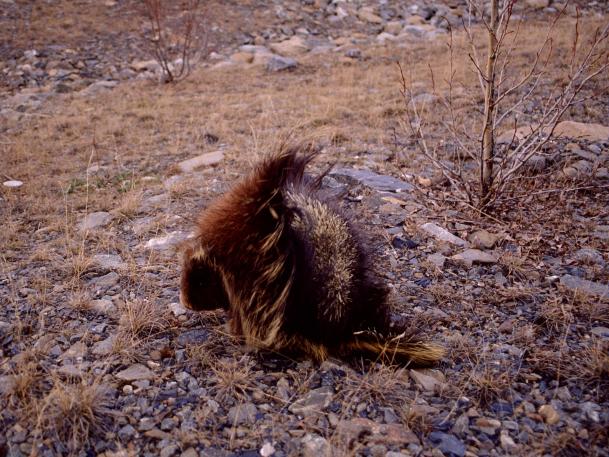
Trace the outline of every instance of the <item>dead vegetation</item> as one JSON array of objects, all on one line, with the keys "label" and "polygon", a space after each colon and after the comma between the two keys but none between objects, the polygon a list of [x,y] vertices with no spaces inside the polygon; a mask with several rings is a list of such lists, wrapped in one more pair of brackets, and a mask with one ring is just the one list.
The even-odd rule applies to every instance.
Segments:
[{"label": "dead vegetation", "polygon": [[[173,430],[185,443],[240,449],[262,446],[263,442],[284,443],[310,432],[333,442],[337,422],[363,418],[383,422],[386,407],[394,412],[397,427],[408,426],[423,443],[436,428],[452,433],[448,425],[473,406],[484,416],[495,417],[494,403],[518,404],[540,386],[569,386],[573,396],[590,394],[589,401],[604,402],[608,376],[607,344],[589,332],[592,327],[609,323],[607,303],[543,282],[555,274],[545,256],[564,262],[576,248],[588,244],[606,255],[606,243],[589,237],[605,216],[607,198],[584,189],[546,194],[549,177],[524,181],[517,191],[530,194],[482,221],[477,212],[467,212],[465,232],[481,223],[494,232],[507,231],[497,268],[475,265],[468,270],[449,260],[442,268],[425,261],[429,246],[395,253],[390,280],[404,299],[399,308],[406,318],[448,346],[449,352],[442,367],[448,386],[441,394],[423,391],[408,375],[408,369],[375,365],[326,364],[323,368],[266,354],[252,356],[225,332],[225,315],[172,315],[166,305],[177,301],[175,256],[144,252],[140,246],[148,239],[174,229],[188,229],[188,221],[174,217],[190,215],[238,177],[243,169],[284,129],[309,136],[325,150],[321,160],[368,167],[404,178],[422,176],[427,170],[408,139],[398,136],[405,109],[396,90],[399,80],[389,58],[403,51],[376,49],[356,63],[325,65],[314,57],[294,73],[269,75],[254,69],[194,72],[177,87],[130,82],[96,98],[69,97],[57,101],[56,111],[9,126],[10,141],[0,142],[6,173],[26,182],[17,192],[1,188],[3,228],[0,232],[2,297],[8,304],[12,340],[2,347],[1,374],[9,376],[10,388],[1,395],[4,423],[39,430],[37,437],[63,443],[66,450],[78,451],[96,440],[107,440],[116,451],[129,446],[119,438],[104,438],[127,424],[116,419],[115,399],[141,398],[161,408],[170,419],[182,401],[191,401],[197,431]],[[90,269],[93,254],[118,253],[128,265],[120,274],[116,315],[100,316],[90,309],[93,291],[88,289],[90,280],[100,273]],[[84,357],[88,362],[101,362],[102,381],[88,372],[82,380],[56,376],[48,367],[58,363],[44,342],[61,333],[55,352],[60,354],[78,340],[91,347],[114,335],[109,353]],[[442,41],[409,51],[407,74],[423,82],[430,54],[436,85],[419,85],[415,94],[447,91],[449,52]],[[606,440],[600,424],[588,424],[589,440],[564,432],[531,431],[532,441],[544,436],[547,442],[521,444],[523,452],[575,453]],[[415,228],[423,217],[449,224],[455,207],[440,179],[428,188],[421,185],[420,203],[429,208],[404,213]],[[227,160],[214,170],[203,170],[191,180],[163,188],[177,161],[221,147]],[[468,97],[478,84],[462,61],[455,61],[454,108],[467,128],[469,115],[481,106],[481,96]],[[288,412],[289,405],[321,386],[332,386],[335,403],[304,419]],[[539,24],[523,24],[521,44],[511,53],[514,65],[524,71],[540,41]],[[155,375],[147,388],[116,380],[113,375],[131,362],[149,363]],[[109,209],[115,218],[107,229],[82,235],[76,225],[88,212]],[[224,423],[229,406],[255,402],[259,421],[248,426]],[[607,116],[607,103],[592,90],[585,91],[589,122],[603,122]],[[168,387],[177,372],[189,372],[207,391],[185,396],[186,386]],[[209,330],[207,342],[180,347],[176,338],[193,328]],[[431,132],[441,123],[442,105],[435,102],[427,108],[426,119]],[[605,281],[607,271],[582,261],[568,266],[585,267],[590,279]],[[102,327],[101,333],[83,336],[76,328]],[[564,62],[548,60],[546,73],[551,74]],[[557,22],[557,33],[572,29],[572,23]],[[354,448],[338,447],[353,453],[366,447],[359,442]],[[452,247],[432,245],[450,257]],[[505,285],[496,286],[493,277],[504,275]],[[356,207],[362,219],[369,220],[366,208]],[[559,37],[554,49],[569,49]],[[132,396],[120,390],[127,386],[138,392]],[[552,185],[569,189],[567,182],[555,181]],[[356,189],[350,197],[355,199],[366,192]],[[411,284],[427,279],[428,287]]]}]

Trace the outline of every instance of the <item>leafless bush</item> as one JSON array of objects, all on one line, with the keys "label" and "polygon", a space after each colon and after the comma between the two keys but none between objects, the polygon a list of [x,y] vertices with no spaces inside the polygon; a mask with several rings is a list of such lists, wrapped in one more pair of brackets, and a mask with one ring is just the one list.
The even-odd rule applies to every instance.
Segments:
[{"label": "leafless bush", "polygon": [[177,34],[172,31],[168,25],[169,19],[170,5],[174,3],[169,0],[144,0],[145,9],[150,23],[152,34],[151,41],[153,45],[155,58],[160,65],[164,82],[169,83],[178,81],[187,77],[191,71],[191,65],[194,54],[199,50],[205,48],[206,42],[205,31],[203,27],[203,16],[201,12],[201,0],[183,0],[178,15]]},{"label": "leafless bush", "polygon": [[[425,107],[414,102],[410,82],[400,65],[402,84],[401,92],[406,106],[406,125],[420,150],[443,175],[457,192],[459,199],[479,208],[486,208],[494,203],[532,157],[542,153],[566,111],[571,107],[584,101],[583,90],[593,81],[606,74],[609,67],[609,25],[605,24],[583,38],[579,14],[574,22],[569,54],[562,76],[551,71],[550,65],[559,59],[561,50],[555,49],[558,20],[563,17],[568,4],[553,18],[537,51],[525,69],[517,72],[513,63],[518,48],[523,20],[513,21],[513,10],[516,0],[488,0],[488,13],[481,1],[468,0],[470,11],[482,19],[482,32],[487,38],[486,55],[480,55],[479,42],[480,32],[469,23],[462,21],[469,50],[468,58],[479,83],[485,105],[471,125],[456,113],[454,98],[455,80],[453,35],[451,29],[448,46],[450,57],[447,95],[440,97],[440,101],[447,109],[442,124],[451,140],[434,145],[426,128]],[[540,108],[534,121],[528,125],[522,125],[527,119],[522,106],[533,101]],[[478,184],[469,178],[464,163],[472,159],[477,165]],[[506,130],[510,132],[507,144],[497,145],[498,133]],[[551,77],[557,85],[544,94],[541,89]],[[448,154],[455,158],[452,163],[443,160]]]}]

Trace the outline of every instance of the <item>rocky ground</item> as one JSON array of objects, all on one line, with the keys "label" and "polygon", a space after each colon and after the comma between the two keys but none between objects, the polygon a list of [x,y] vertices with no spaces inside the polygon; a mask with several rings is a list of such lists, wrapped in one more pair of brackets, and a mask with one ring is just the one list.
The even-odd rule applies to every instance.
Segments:
[{"label": "rocky ground", "polygon": [[[149,52],[146,25],[138,2],[26,2],[3,0],[1,16],[0,149],[2,156],[0,290],[0,455],[319,456],[608,455],[609,390],[609,126],[609,95],[600,82],[585,93],[586,103],[568,111],[555,136],[488,215],[458,201],[438,171],[418,154],[406,129],[396,59],[410,63],[415,77],[446,64],[447,26],[470,16],[463,2],[299,1],[210,3],[210,42],[192,76],[176,85],[159,85],[160,71]],[[222,312],[195,314],[178,306],[178,244],[189,235],[196,212],[235,182],[282,134],[315,142],[323,152],[312,171],[337,163],[323,185],[340,195],[341,202],[376,238],[379,272],[391,287],[396,314],[447,347],[447,356],[434,371],[389,367],[362,360],[329,360],[320,365],[247,350],[229,337]],[[562,4],[531,0],[515,13],[531,20],[530,38]],[[574,2],[589,23],[608,22],[605,2]],[[463,73],[463,116],[473,116],[480,101],[473,93],[477,81]],[[445,112],[430,83],[414,85],[417,99]],[[525,42],[520,50],[522,63],[533,55]],[[532,122],[537,112],[533,103],[522,111]],[[567,6],[567,22],[576,13]]]}]

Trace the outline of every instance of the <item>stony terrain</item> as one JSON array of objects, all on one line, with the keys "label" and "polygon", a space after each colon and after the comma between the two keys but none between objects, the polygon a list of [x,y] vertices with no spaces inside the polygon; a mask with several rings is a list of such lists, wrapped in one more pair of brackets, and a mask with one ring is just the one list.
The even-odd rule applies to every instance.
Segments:
[{"label": "stony terrain", "polygon": [[[417,152],[406,128],[396,58],[412,71],[414,98],[428,104],[431,112],[447,110],[435,93],[445,90],[440,80],[429,82],[429,69],[441,76],[448,62],[446,43],[463,18],[480,24],[462,1],[253,1],[208,2],[208,45],[198,50],[196,70],[179,84],[159,84],[160,70],[150,51],[148,26],[139,1],[35,1],[1,0],[0,17],[0,213],[4,224],[0,236],[0,451],[2,455],[321,456],[609,455],[609,126],[609,93],[602,81],[587,88],[585,103],[570,109],[553,139],[488,215],[456,199],[439,172]],[[446,358],[434,371],[390,367],[363,360],[328,360],[321,365],[248,350],[230,338],[223,312],[194,314],[178,304],[178,244],[189,235],[196,213],[247,171],[253,162],[285,137],[314,142],[323,151],[312,171],[336,164],[323,183],[375,237],[379,272],[391,287],[397,319],[404,319],[447,348]],[[516,66],[527,65],[542,28],[563,5],[545,0],[528,0],[514,12],[528,21],[527,38],[513,58]],[[463,69],[467,57],[461,57],[458,69],[460,114],[474,117],[480,102],[475,79]],[[588,24],[607,24],[607,3],[582,1],[566,6],[565,29],[570,31],[577,9]],[[523,108],[522,118],[533,122],[539,112],[534,102]],[[559,78],[548,78],[543,88],[548,93]],[[562,64],[557,60],[549,75],[558,74]],[[431,116],[428,125],[440,128],[441,122]]]}]

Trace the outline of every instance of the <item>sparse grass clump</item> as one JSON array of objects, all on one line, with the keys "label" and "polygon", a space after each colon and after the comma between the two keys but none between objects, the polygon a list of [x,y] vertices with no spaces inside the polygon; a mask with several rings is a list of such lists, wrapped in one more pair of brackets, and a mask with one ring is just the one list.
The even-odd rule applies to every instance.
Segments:
[{"label": "sparse grass clump", "polygon": [[125,300],[120,307],[119,333],[134,339],[146,339],[168,330],[171,323],[171,317],[168,309],[160,306],[150,299]]},{"label": "sparse grass clump", "polygon": [[62,443],[71,454],[78,454],[82,448],[90,443],[91,437],[106,430],[111,414],[110,408],[111,404],[108,388],[96,382],[87,383],[83,381],[71,383],[55,379],[53,387],[40,402],[36,427],[39,432]]}]

